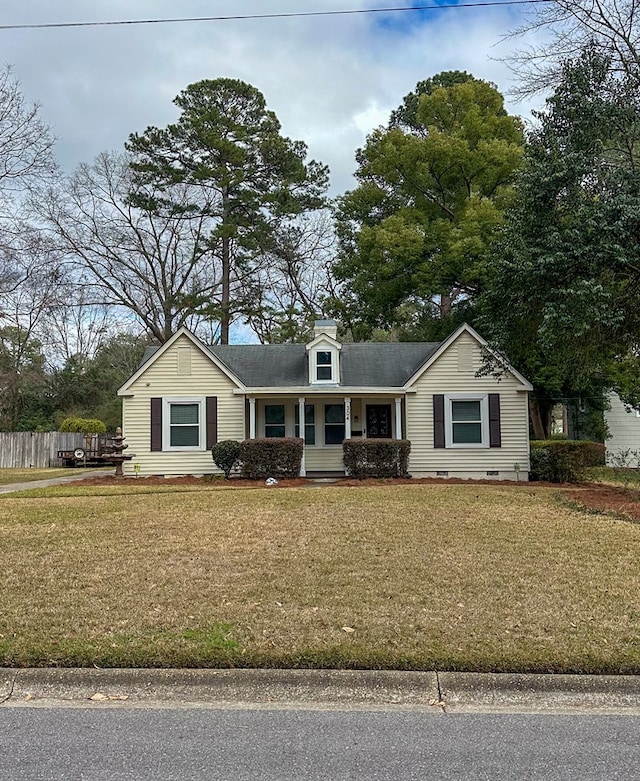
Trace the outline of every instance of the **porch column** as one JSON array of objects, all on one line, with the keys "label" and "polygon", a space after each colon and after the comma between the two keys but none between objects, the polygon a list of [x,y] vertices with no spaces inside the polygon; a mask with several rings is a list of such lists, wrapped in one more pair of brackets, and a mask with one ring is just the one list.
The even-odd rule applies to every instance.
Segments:
[{"label": "porch column", "polygon": [[344,400],[345,414],[345,439],[351,439],[351,398],[346,396]]},{"label": "porch column", "polygon": [[249,397],[249,439],[256,439],[256,401],[255,397]]},{"label": "porch column", "polygon": [[402,401],[402,397],[395,397],[395,429],[396,439],[402,439],[402,406],[401,408]]},{"label": "porch column", "polygon": [[306,428],[305,405],[305,397],[299,397],[298,402],[299,435],[303,440],[303,449],[300,470],[300,477],[305,477],[306,475],[305,450],[306,452]]}]

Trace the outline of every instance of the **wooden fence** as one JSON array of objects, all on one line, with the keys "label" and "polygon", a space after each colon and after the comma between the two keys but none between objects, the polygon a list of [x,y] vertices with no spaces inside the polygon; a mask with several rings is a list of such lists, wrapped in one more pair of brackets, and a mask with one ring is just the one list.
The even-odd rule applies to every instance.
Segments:
[{"label": "wooden fence", "polygon": [[0,468],[42,468],[62,465],[57,456],[58,450],[72,450],[85,445],[85,438],[83,434],[55,432],[34,433],[30,432],[0,432]]}]

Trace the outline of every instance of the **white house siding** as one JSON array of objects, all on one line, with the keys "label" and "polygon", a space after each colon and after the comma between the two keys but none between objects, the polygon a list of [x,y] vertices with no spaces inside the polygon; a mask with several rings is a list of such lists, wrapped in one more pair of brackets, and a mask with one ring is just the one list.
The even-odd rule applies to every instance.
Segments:
[{"label": "white house siding", "polygon": [[244,396],[233,394],[234,385],[228,377],[186,337],[182,335],[172,348],[156,359],[130,387],[128,392],[134,396],[123,397],[123,430],[128,446],[127,454],[134,453],[135,457],[124,465],[125,474],[134,475],[134,464],[139,464],[139,475],[206,474],[217,472],[210,451],[150,452],[150,399],[154,397],[217,397],[217,415],[218,441],[226,439],[242,440],[244,436]]},{"label": "white house siding", "polygon": [[305,451],[305,468],[307,472],[333,472],[335,471],[344,472],[343,451],[341,446],[317,447],[306,446]]},{"label": "white house siding", "polygon": [[[469,333],[463,332],[414,384],[417,393],[408,393],[406,399],[407,437],[411,442],[410,473],[415,477],[435,477],[439,471],[449,477],[528,480],[529,467],[528,405],[527,393],[516,389],[522,384],[512,375],[507,373],[498,383],[492,376],[478,377],[476,373],[482,364],[481,347]],[[502,446],[498,448],[434,448],[433,394],[500,393],[501,438]],[[515,464],[519,464],[519,474],[516,473]]]},{"label": "white house siding", "polygon": [[[607,459],[608,463],[613,463],[612,458],[627,451],[640,451],[640,418],[635,410],[629,412],[616,394],[611,394],[608,399],[610,407],[605,413],[605,419],[609,432],[609,436],[605,442]],[[634,460],[633,466],[637,465]]]}]

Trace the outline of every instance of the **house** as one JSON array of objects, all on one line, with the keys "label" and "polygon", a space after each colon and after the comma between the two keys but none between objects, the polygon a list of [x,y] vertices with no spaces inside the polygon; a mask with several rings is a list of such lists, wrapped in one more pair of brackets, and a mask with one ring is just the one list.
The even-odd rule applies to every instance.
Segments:
[{"label": "house", "polygon": [[[638,466],[640,454],[640,412],[625,405],[616,393],[611,393],[608,397],[608,407],[605,411],[605,421],[608,433],[605,443],[606,461],[608,465],[631,466]],[[639,455],[634,455],[634,451]]]},{"label": "house", "polygon": [[216,472],[209,450],[219,440],[264,437],[304,436],[302,475],[325,473],[344,474],[341,443],[347,438],[405,438],[411,441],[410,472],[414,477],[434,476],[499,479],[529,479],[528,393],[533,387],[514,369],[508,366],[499,378],[479,375],[486,343],[470,326],[464,324],[441,343],[340,343],[335,321],[321,320],[315,323],[315,336],[308,344],[240,345],[207,346],[184,327],[161,347],[149,349],[136,373],[118,390],[123,402],[123,430],[134,459],[126,465],[124,474],[159,475],[204,474]]}]

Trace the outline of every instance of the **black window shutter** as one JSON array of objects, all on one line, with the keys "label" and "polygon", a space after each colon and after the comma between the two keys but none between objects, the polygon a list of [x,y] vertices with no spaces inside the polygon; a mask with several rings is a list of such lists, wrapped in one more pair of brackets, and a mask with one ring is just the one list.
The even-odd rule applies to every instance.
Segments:
[{"label": "black window shutter", "polygon": [[445,448],[445,400],[443,394],[435,394],[433,398],[434,426],[434,448]]},{"label": "black window shutter", "polygon": [[217,442],[217,397],[206,397],[206,445],[207,449],[211,449]]},{"label": "black window shutter", "polygon": [[496,393],[491,393],[488,395],[489,407],[489,431],[490,447],[501,447],[501,432],[500,409],[500,395]]},{"label": "black window shutter", "polygon": [[162,451],[162,398],[150,398],[151,405],[150,436],[151,444],[150,448],[152,452]]}]

